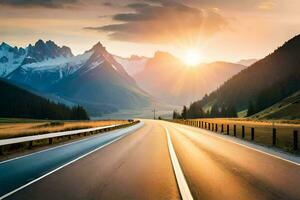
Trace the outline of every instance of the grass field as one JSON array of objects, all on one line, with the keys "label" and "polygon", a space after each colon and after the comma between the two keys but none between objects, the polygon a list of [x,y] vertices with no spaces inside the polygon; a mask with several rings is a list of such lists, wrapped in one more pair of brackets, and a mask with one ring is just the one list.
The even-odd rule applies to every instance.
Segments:
[{"label": "grass field", "polygon": [[109,125],[118,124],[123,124],[128,122],[124,120],[116,120],[82,121],[51,121],[43,120],[21,119],[14,119],[0,118],[0,139],[3,139],[17,137],[33,135],[55,132],[73,130],[105,126]]},{"label": "grass field", "polygon": [[[218,124],[218,132],[221,132],[221,125],[224,124],[224,132],[226,132],[227,125],[229,125],[230,135],[233,135],[234,131],[234,125],[236,125],[236,129],[237,137],[242,138],[242,126],[245,126],[245,140],[251,140],[251,128],[254,128],[254,141],[257,143],[268,146],[272,146],[273,128],[276,128],[276,146],[290,152],[300,153],[300,151],[293,151],[293,134],[294,130],[298,130],[299,138],[300,136],[300,120],[287,120],[263,121],[253,120],[244,118],[232,119],[217,118],[213,119],[196,119],[192,121],[197,121],[201,120],[202,121],[211,123]],[[300,149],[300,141],[299,143],[300,137],[297,144]]]}]

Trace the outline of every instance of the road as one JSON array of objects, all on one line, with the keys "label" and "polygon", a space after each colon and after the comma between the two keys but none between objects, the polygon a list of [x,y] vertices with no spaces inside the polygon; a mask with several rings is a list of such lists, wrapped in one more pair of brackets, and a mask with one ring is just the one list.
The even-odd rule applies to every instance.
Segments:
[{"label": "road", "polygon": [[[88,139],[81,142],[42,152],[0,164],[0,183],[2,195],[33,180],[37,181],[9,195],[4,199],[142,199],[182,199],[181,187],[182,181],[174,172],[174,163],[170,156],[170,146],[167,134],[168,133],[180,166],[181,171],[185,178],[188,189],[194,199],[296,199],[300,199],[300,169],[299,165],[265,154],[218,137],[208,131],[192,127],[161,121],[145,120],[145,124],[141,128],[127,132],[115,131],[107,134],[109,139],[103,140],[103,135]],[[74,151],[78,153],[71,156],[64,156]],[[57,168],[67,162],[71,163],[63,167]],[[47,176],[47,172],[58,169]],[[44,174],[44,178],[36,179]],[[87,155],[79,159],[83,155]]]}]

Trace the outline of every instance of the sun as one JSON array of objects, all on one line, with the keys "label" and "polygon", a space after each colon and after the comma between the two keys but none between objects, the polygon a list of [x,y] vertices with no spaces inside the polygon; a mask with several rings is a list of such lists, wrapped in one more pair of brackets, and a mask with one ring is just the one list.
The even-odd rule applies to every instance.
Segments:
[{"label": "sun", "polygon": [[185,55],[183,59],[184,63],[188,66],[193,67],[199,64],[200,64],[201,60],[201,54],[198,50],[194,49],[188,49],[185,53]]}]

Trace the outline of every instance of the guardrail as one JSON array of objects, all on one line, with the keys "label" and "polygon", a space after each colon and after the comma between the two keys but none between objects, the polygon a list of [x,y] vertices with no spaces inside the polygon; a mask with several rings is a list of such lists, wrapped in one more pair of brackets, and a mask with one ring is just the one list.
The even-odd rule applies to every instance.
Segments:
[{"label": "guardrail", "polygon": [[29,149],[33,147],[34,143],[41,144],[52,144],[56,141],[53,140],[59,141],[64,140],[69,140],[73,138],[75,136],[80,136],[78,137],[92,135],[102,132],[104,132],[112,130],[129,126],[134,124],[139,123],[139,121],[135,121],[125,124],[120,124],[107,126],[92,128],[76,130],[57,132],[38,135],[27,136],[14,138],[5,139],[1,139],[0,142],[0,154],[3,155],[5,150],[9,150],[27,147]]},{"label": "guardrail", "polygon": [[266,126],[260,125],[253,126],[249,124],[234,124],[234,122],[230,123],[223,123],[213,122],[210,120],[172,120],[170,121],[200,128],[227,135],[232,135],[233,137],[237,137],[251,141],[268,146],[278,147],[283,149],[289,151],[299,154],[300,153],[299,144],[299,131],[295,128],[287,126],[286,127],[280,126]]}]

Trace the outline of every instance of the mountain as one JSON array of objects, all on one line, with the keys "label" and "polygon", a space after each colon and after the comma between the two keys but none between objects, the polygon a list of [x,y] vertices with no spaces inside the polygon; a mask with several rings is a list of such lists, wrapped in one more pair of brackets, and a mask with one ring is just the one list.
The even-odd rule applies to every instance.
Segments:
[{"label": "mountain", "polygon": [[215,105],[219,107],[224,106],[230,106],[234,105],[238,111],[247,110],[247,108],[251,106],[254,113],[261,111],[269,107],[287,97],[300,90],[300,83],[299,79],[300,75],[300,34],[287,42],[272,53],[267,56],[241,72],[234,76],[219,88],[206,97],[197,102],[204,107]]},{"label": "mountain", "polygon": [[27,53],[26,49],[22,48],[15,47],[11,47],[11,46],[3,42],[0,46],[0,77],[4,77],[5,76],[14,70],[21,65],[21,64],[25,58]]},{"label": "mountain", "polygon": [[143,70],[146,64],[149,59],[149,58],[132,55],[130,58],[125,58],[118,56],[114,56],[114,59],[123,66],[126,71],[130,76],[134,76]]},{"label": "mountain", "polygon": [[252,116],[251,117],[251,118],[260,119],[285,119],[287,120],[300,119],[300,90],[275,104],[260,112]]},{"label": "mountain", "polygon": [[257,59],[243,59],[238,62],[236,63],[239,64],[246,66],[250,66],[259,60]]},{"label": "mountain", "polygon": [[51,87],[51,91],[59,96],[85,106],[88,108],[93,107],[106,106],[117,109],[135,109],[147,106],[150,104],[150,99],[149,95],[139,88],[135,82],[135,80],[128,75],[121,65],[114,60],[113,56],[110,55],[100,43],[98,43],[89,51],[87,53],[91,52],[92,54],[82,67],[71,75],[57,82]]},{"label": "mountain", "polygon": [[67,120],[77,120],[88,119],[88,116],[86,112],[83,108],[79,106],[74,106],[72,109],[62,104],[55,103],[36,95],[0,79],[0,93],[1,97],[0,106],[0,117],[12,117],[25,118],[44,119]]},{"label": "mountain", "polygon": [[[24,49],[13,48],[6,44],[3,44],[3,49],[7,52],[14,52],[9,54],[10,63],[17,62],[13,59],[18,58],[18,62],[11,70],[10,65],[2,65],[4,70],[3,77],[11,82],[29,90],[35,93],[59,102],[71,102],[68,104],[79,104],[83,106],[92,114],[98,116],[104,113],[108,113],[115,112],[119,109],[129,109],[143,107],[151,104],[152,99],[147,93],[140,89],[133,78],[131,78],[121,64],[99,43],[98,43],[91,49],[80,55],[74,56],[69,48],[64,46],[60,47],[50,40],[46,42],[39,40],[34,45],[30,45]],[[19,58],[15,56],[20,50],[23,56]]]},{"label": "mountain", "polygon": [[200,64],[199,66],[191,67],[186,66],[178,59],[168,53],[162,52],[156,52],[153,58],[151,58],[147,61],[143,70],[134,76],[135,79],[141,88],[161,100],[174,105],[181,105],[189,103],[194,100],[201,98],[206,94],[216,89],[229,78],[247,67],[235,63],[217,62],[206,64]]}]

